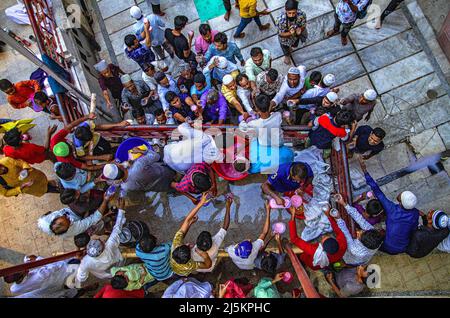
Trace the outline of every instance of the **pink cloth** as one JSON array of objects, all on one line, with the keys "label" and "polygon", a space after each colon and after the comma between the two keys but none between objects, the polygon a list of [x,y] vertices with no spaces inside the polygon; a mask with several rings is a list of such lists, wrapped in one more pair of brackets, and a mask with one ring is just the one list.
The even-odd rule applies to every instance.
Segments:
[{"label": "pink cloth", "polygon": [[213,41],[215,36],[219,31],[213,30],[211,31],[212,37],[212,42],[210,43],[206,42],[201,35],[198,36],[195,41],[195,49],[197,54],[201,54],[205,55],[205,54],[208,49],[210,45]]}]

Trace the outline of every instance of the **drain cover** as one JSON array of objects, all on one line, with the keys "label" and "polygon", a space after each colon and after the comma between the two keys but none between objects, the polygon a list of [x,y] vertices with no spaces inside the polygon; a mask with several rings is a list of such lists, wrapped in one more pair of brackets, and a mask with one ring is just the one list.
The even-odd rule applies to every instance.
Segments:
[{"label": "drain cover", "polygon": [[426,94],[427,94],[428,98],[432,99],[436,99],[438,96],[438,94],[436,90],[431,89],[429,90],[428,90]]}]

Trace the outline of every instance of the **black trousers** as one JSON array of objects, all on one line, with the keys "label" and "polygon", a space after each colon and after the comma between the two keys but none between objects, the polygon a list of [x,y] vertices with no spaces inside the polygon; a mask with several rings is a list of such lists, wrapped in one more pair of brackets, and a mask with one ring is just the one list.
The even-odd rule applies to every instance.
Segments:
[{"label": "black trousers", "polygon": [[334,31],[338,33],[342,24],[343,29],[342,27],[341,36],[343,37],[347,37],[348,33],[349,33],[351,28],[354,24],[357,21],[355,20],[354,22],[350,23],[342,23],[339,19],[338,15],[335,12],[334,16],[335,20],[334,27]]},{"label": "black trousers", "polygon": [[387,7],[386,8],[383,12],[381,16],[381,21],[383,22],[386,17],[394,11],[395,11],[397,7],[400,3],[404,1],[405,0],[391,0]]},{"label": "black trousers", "polygon": [[231,10],[231,0],[223,0],[223,3],[227,12],[230,12]]}]

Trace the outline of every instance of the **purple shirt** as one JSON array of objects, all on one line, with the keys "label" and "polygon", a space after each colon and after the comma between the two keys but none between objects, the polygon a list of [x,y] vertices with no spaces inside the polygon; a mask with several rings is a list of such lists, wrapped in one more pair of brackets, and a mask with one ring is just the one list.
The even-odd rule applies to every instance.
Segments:
[{"label": "purple shirt", "polygon": [[218,93],[219,97],[217,102],[213,105],[207,105],[207,95],[210,90],[206,90],[201,96],[200,100],[203,110],[204,108],[203,117],[205,122],[211,121],[216,122],[219,120],[223,120],[225,121],[230,114],[230,112],[225,98],[220,92]]},{"label": "purple shirt", "polygon": [[215,36],[218,32],[219,31],[213,30],[211,32],[211,43],[206,42],[201,35],[198,36],[195,41],[195,50],[197,54],[201,54],[205,55],[210,45],[211,44],[212,44]]}]

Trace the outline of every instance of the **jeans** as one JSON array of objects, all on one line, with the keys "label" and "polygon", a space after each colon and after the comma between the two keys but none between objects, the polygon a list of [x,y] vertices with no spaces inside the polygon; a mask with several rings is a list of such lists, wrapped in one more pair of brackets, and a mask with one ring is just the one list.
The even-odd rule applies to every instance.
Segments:
[{"label": "jeans", "polygon": [[404,1],[405,0],[391,0],[387,7],[386,8],[383,12],[381,16],[381,21],[384,21],[385,18],[395,10],[400,3]]},{"label": "jeans", "polygon": [[255,16],[257,17],[249,18],[245,18],[241,17],[241,20],[239,25],[234,36],[239,36],[248,24],[254,19],[259,28],[260,27],[262,26],[259,16]]},{"label": "jeans", "polygon": [[347,37],[348,33],[349,33],[351,28],[354,24],[356,21],[349,23],[342,23],[339,19],[338,15],[335,12],[334,16],[335,20],[334,29],[335,32],[339,32],[341,26],[341,24],[343,28],[341,32],[341,37]]}]

